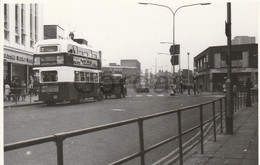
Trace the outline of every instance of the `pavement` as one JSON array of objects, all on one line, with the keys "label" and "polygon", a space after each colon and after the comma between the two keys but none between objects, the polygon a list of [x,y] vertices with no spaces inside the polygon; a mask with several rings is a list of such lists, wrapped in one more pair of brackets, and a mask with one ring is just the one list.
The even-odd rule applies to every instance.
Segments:
[{"label": "pavement", "polygon": [[38,95],[34,96],[36,95],[28,95],[26,96],[24,101],[23,102],[21,98],[20,97],[19,101],[13,101],[11,97],[9,102],[8,100],[7,100],[3,102],[4,106],[4,108],[19,106],[26,106],[36,104],[40,104],[43,102],[38,101]]},{"label": "pavement", "polygon": [[[200,145],[191,150],[184,158],[184,165],[258,165],[258,104],[254,103],[253,107],[244,107],[239,110],[235,112],[234,116],[233,125],[233,134],[218,133],[217,137],[217,141],[215,143],[213,137],[208,138],[204,143],[204,154],[201,154]],[[225,129],[222,130],[225,132]]]}]

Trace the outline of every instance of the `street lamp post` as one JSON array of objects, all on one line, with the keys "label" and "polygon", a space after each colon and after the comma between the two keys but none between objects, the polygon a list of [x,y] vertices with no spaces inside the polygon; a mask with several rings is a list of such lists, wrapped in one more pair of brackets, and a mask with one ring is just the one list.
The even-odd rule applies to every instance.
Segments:
[{"label": "street lamp post", "polygon": [[190,82],[189,69],[189,55],[190,53],[189,52],[187,53],[188,57],[188,95],[190,95]]},{"label": "street lamp post", "polygon": [[[176,52],[174,51],[175,39],[175,16],[178,10],[182,8],[187,7],[198,5],[209,5],[212,3],[197,3],[193,4],[185,5],[179,7],[174,11],[169,7],[165,5],[158,4],[152,3],[142,3],[142,2],[138,4],[143,5],[152,5],[166,8],[170,10],[173,16],[173,37],[172,39],[173,43],[172,41],[173,46],[172,48],[172,52]],[[173,64],[173,81],[175,78],[175,67]],[[179,58],[179,71],[180,69],[180,56]]]}]

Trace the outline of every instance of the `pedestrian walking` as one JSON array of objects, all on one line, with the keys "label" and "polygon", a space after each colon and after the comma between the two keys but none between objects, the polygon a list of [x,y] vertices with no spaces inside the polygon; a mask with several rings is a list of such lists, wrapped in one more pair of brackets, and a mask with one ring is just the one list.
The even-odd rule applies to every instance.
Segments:
[{"label": "pedestrian walking", "polygon": [[4,88],[4,101],[8,100],[9,102],[10,100],[10,95],[11,91],[10,86],[8,83],[5,83]]},{"label": "pedestrian walking", "polygon": [[21,91],[22,101],[25,101],[26,91],[26,84],[23,80],[21,83]]},{"label": "pedestrian walking", "polygon": [[16,80],[15,79],[11,82],[11,86],[9,87],[11,87],[10,91],[11,89],[11,93],[13,100],[13,102],[16,102],[18,98],[17,96],[18,94],[17,89],[18,91],[17,87],[18,89],[18,85]]}]

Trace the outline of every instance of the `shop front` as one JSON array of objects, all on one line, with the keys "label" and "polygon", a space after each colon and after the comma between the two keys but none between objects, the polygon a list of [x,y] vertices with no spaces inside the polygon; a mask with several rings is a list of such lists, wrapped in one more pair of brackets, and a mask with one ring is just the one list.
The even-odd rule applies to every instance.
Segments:
[{"label": "shop front", "polygon": [[23,52],[15,50],[4,49],[4,59],[3,76],[4,82],[10,84],[12,80],[17,80],[18,82],[25,81],[27,85],[27,87],[30,82],[29,79],[32,74],[33,58],[33,57],[32,53],[28,52]]}]

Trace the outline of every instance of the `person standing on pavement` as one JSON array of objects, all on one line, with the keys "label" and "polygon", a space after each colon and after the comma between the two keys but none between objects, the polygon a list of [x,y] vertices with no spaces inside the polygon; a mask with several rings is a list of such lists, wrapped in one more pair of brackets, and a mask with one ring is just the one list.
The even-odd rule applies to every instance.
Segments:
[{"label": "person standing on pavement", "polygon": [[11,94],[10,85],[7,83],[5,83],[4,90],[4,98],[5,102],[6,100],[10,101],[10,92]]},{"label": "person standing on pavement", "polygon": [[25,101],[26,91],[26,82],[25,84],[24,79],[21,83],[21,91],[22,101]]}]

